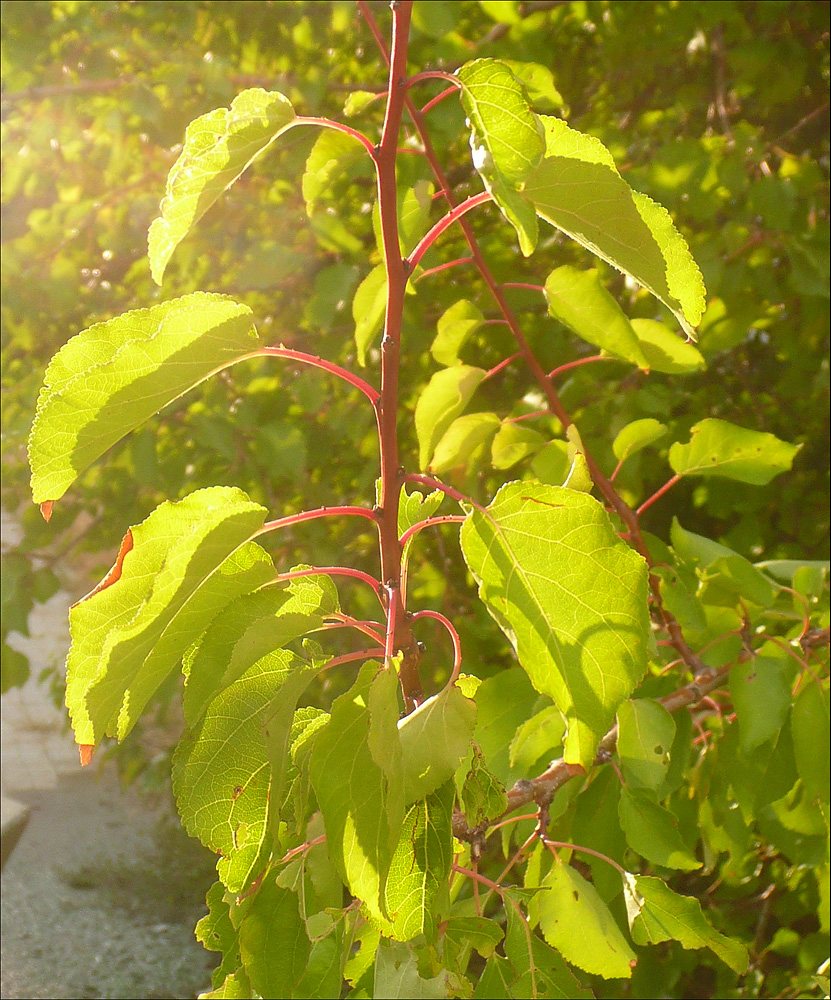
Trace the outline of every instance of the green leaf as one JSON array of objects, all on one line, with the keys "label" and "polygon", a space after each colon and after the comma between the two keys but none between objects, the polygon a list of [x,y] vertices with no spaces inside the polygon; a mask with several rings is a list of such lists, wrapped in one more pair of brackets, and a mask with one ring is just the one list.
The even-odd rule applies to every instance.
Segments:
[{"label": "green leaf", "polygon": [[675,228],[667,211],[644,195],[633,191],[618,173],[611,155],[597,139],[573,130],[558,118],[541,117],[546,143],[545,157],[526,179],[522,189],[525,197],[534,204],[537,214],[646,288],[673,312],[687,335],[692,338],[703,313],[705,291],[702,277],[685,241]]},{"label": "green leaf", "polygon": [[403,535],[408,529],[436,514],[444,499],[445,494],[437,489],[429,494],[424,494],[415,489],[409,493],[403,487],[399,499],[398,528],[399,536]]},{"label": "green leaf", "polygon": [[222,108],[197,118],[186,129],[183,151],[169,173],[165,196],[160,205],[161,216],[152,223],[149,233],[148,250],[153,280],[160,285],[167,265],[176,247],[223,192],[282,134],[298,123],[290,101],[282,94],[255,88],[244,91],[235,98],[229,109]]},{"label": "green leaf", "polygon": [[460,466],[466,466],[478,448],[490,441],[500,427],[500,419],[492,412],[479,412],[458,417],[447,429],[436,446],[428,468],[432,473],[441,474]]},{"label": "green leaf", "polygon": [[630,978],[636,959],[635,955],[624,938],[611,913],[593,886],[579,875],[572,867],[563,863],[558,856],[541,884],[549,890],[537,896],[541,928],[547,942],[569,962],[586,971],[607,978]]},{"label": "green leaf", "polygon": [[480,328],[484,321],[484,316],[477,307],[466,299],[462,299],[448,308],[439,319],[437,325],[437,334],[432,343],[430,350],[435,360],[442,365],[451,366],[459,363],[459,352],[473,333]]},{"label": "green leaf", "polygon": [[613,444],[613,451],[617,459],[621,462],[632,455],[656,442],[665,436],[667,432],[667,426],[652,418],[646,418],[633,421],[625,426],[617,435]]},{"label": "green leaf", "polygon": [[581,270],[569,265],[564,265],[549,273],[545,286],[549,314],[567,326],[582,339],[618,357],[638,365],[642,369],[648,369],[649,365],[628,319],[616,301],[602,284],[596,270]]},{"label": "green leaf", "polygon": [[829,800],[829,756],[827,749],[829,744],[829,691],[816,680],[812,680],[806,675],[804,684],[793,705],[792,734],[796,764],[809,798],[827,804]]},{"label": "green leaf", "polygon": [[267,846],[267,820],[271,775],[263,732],[263,722],[276,690],[306,665],[296,655],[286,650],[278,650],[264,656],[212,701],[198,726],[180,742],[173,759],[173,787],[182,821],[189,834],[222,856],[217,866],[221,880],[233,892],[239,892],[248,884],[265,862],[264,852]]},{"label": "green leaf", "polygon": [[444,933],[444,941],[458,951],[462,952],[466,949],[474,949],[485,959],[489,959],[504,936],[503,930],[492,920],[482,917],[472,917],[450,916],[446,923]]},{"label": "green leaf", "polygon": [[461,786],[460,799],[468,826],[472,828],[487,820],[492,820],[499,816],[507,809],[508,801],[504,786],[488,768],[481,750],[474,744],[471,748],[470,767]]},{"label": "green leaf", "polygon": [[452,422],[464,409],[486,373],[483,369],[464,365],[457,365],[435,373],[419,397],[415,410],[415,424],[419,445],[419,466],[423,469],[427,468],[437,445]]},{"label": "green leaf", "polygon": [[403,756],[403,792],[405,805],[425,798],[452,777],[467,749],[476,724],[476,703],[468,698],[454,685],[427,700],[397,724]]},{"label": "green leaf", "polygon": [[629,321],[638,340],[642,351],[646,358],[651,371],[673,374],[686,374],[706,369],[706,361],[699,351],[691,344],[681,339],[660,321],[644,318],[636,318]]},{"label": "green leaf", "polygon": [[408,944],[392,941],[382,940],[376,953],[374,987],[374,997],[392,1000],[445,1000],[448,994],[446,984],[448,973],[442,970],[437,976],[428,979],[421,976],[419,972],[418,953]]},{"label": "green leaf", "polygon": [[333,702],[329,723],[317,733],[310,761],[311,782],[325,823],[329,853],[353,894],[363,901],[370,914],[384,919],[383,896],[390,864],[398,842],[404,815],[402,754],[396,726],[398,716],[397,679],[394,673],[379,668],[377,664],[368,663],[363,666],[353,687]]},{"label": "green leaf", "polygon": [[360,173],[371,172],[372,166],[364,148],[353,136],[341,131],[324,128],[317,137],[306,161],[302,182],[302,194],[306,204],[307,214],[311,217],[319,210],[318,202],[326,198],[331,198],[336,179],[342,176],[351,177]]},{"label": "green leaf", "polygon": [[206,901],[209,913],[196,924],[195,936],[206,950],[222,952],[223,957],[222,961],[212,974],[212,982],[215,988],[221,985],[227,977],[240,967],[241,961],[239,953],[239,933],[230,920],[229,907],[225,899],[225,886],[219,881],[214,883],[208,891]]},{"label": "green leaf", "polygon": [[561,488],[519,482],[505,485],[485,512],[474,510],[462,526],[461,541],[464,556],[478,583],[480,596],[517,651],[518,659],[538,691],[551,696],[567,720],[568,730],[564,746],[565,760],[589,767],[600,738],[609,728],[619,703],[630,694],[646,669],[649,626],[647,610],[647,568],[642,559],[619,540],[602,506],[588,495]]},{"label": "green leaf", "polygon": [[194,726],[212,698],[231,683],[261,657],[272,650],[285,647],[289,642],[320,627],[325,617],[339,610],[336,590],[328,577],[294,579],[282,587],[269,587],[239,598],[217,615],[203,635],[185,654],[183,664],[186,680],[183,704],[186,721],[190,727]]},{"label": "green leaf", "polygon": [[294,989],[304,975],[311,948],[299,907],[298,897],[293,891],[278,885],[272,874],[265,879],[253,898],[249,909],[241,925],[239,937],[242,960],[255,990],[262,997],[293,997]]},{"label": "green leaf", "polygon": [[743,945],[720,934],[711,927],[703,915],[698,899],[676,894],[659,878],[633,875],[627,872],[623,878],[629,924],[634,942],[639,945],[656,944],[669,940],[676,940],[687,950],[707,947],[738,975],[743,975],[748,969],[748,955]]},{"label": "green leaf", "polygon": [[493,467],[497,469],[503,470],[511,467],[523,459],[539,451],[545,445],[546,440],[544,436],[531,428],[523,426],[514,421],[507,420],[502,423],[493,440],[491,448],[491,456]]},{"label": "green leaf", "polygon": [[701,869],[701,863],[691,854],[680,833],[674,816],[658,802],[654,794],[648,790],[624,788],[621,793],[619,808],[620,821],[630,847],[637,853],[651,862],[666,867],[687,871]]},{"label": "green leaf", "polygon": [[530,771],[542,756],[551,756],[553,752],[561,747],[566,728],[565,721],[557,706],[549,705],[533,716],[520,726],[511,742],[509,751],[511,766],[526,772]]},{"label": "green leaf", "polygon": [[[396,193],[400,252],[403,257],[407,257],[412,251],[426,232],[428,227],[434,189],[433,185],[425,180],[418,180],[413,188],[400,186]],[[380,203],[376,201],[373,210],[373,228],[379,253],[383,258],[383,240],[380,213]]]},{"label": "green leaf", "polygon": [[670,713],[659,703],[650,699],[634,699],[623,702],[618,709],[618,734],[617,749],[624,776],[630,788],[647,788],[656,791],[661,788],[667,775],[670,763],[670,753],[675,734],[675,723]]},{"label": "green leaf", "polygon": [[251,321],[251,310],[223,295],[198,292],[144,309],[135,310],[91,327],[75,336],[54,356],[47,369],[29,442],[32,493],[35,504],[58,500],[77,476],[116,442],[175,399],[216,372],[256,350],[259,341]]},{"label": "green leaf", "polygon": [[527,257],[534,251],[538,237],[538,226],[533,207],[519,193],[521,185],[541,159],[545,148],[540,124],[529,108],[522,87],[505,64],[493,59],[480,59],[465,64],[456,72],[463,85],[461,100],[471,128],[471,146],[474,166],[503,214],[516,230],[523,255]]},{"label": "green leaf", "polygon": [[735,664],[730,673],[730,693],[738,719],[741,749],[746,755],[779,733],[786,720],[791,703],[790,688],[779,660],[771,657],[758,656],[748,662]]},{"label": "green leaf", "polygon": [[563,440],[554,440],[545,445],[537,454],[531,464],[531,470],[536,477],[546,484],[557,486],[561,486],[568,477],[573,461],[573,457],[569,457],[569,443]]},{"label": "green leaf", "polygon": [[[612,768],[596,769],[587,787],[577,796],[570,837],[575,843],[592,849],[622,865],[627,848],[626,839],[619,822],[618,809],[621,787],[620,781]],[[591,867],[593,884],[605,902],[609,903],[621,892],[620,873],[605,860],[589,854],[580,853],[579,857]]]},{"label": "green leaf", "polygon": [[250,1000],[251,994],[251,988],[247,975],[243,969],[238,969],[237,971],[228,975],[221,985],[207,993],[199,994],[199,1000]]},{"label": "green leaf", "polygon": [[125,738],[153,694],[178,663],[189,644],[229,602],[274,578],[272,560],[256,543],[245,543],[262,525],[266,511],[237,489],[218,487],[198,491],[175,503],[164,502],[141,524],[131,529],[122,544],[122,555],[108,578],[111,582],[70,609],[70,629],[73,641],[67,659],[67,704],[78,744],[97,744],[105,733]]},{"label": "green leaf", "polygon": [[386,310],[387,288],[386,270],[383,264],[379,264],[365,277],[356,290],[352,305],[352,313],[355,324],[354,337],[357,349],[357,357],[360,365],[365,368],[368,349],[382,329]]},{"label": "green leaf", "polygon": [[[506,901],[507,930],[505,940],[505,952],[513,967],[515,978],[509,988],[511,997],[533,998],[540,997],[576,1000],[593,995],[590,990],[584,988],[567,965],[559,953],[531,932],[524,917],[515,904],[521,890],[510,889],[505,892]],[[537,898],[551,894],[547,891],[543,891]],[[489,997],[478,990],[476,996]]]},{"label": "green leaf", "polygon": [[435,909],[436,898],[449,879],[453,858],[452,820],[454,796],[453,782],[448,782],[443,788],[412,805],[405,816],[398,845],[393,856],[386,886],[386,907],[393,924],[393,936],[400,941],[407,941],[423,933],[429,941],[434,939],[437,925]]},{"label": "green leaf", "polygon": [[501,60],[510,70],[515,77],[522,83],[529,101],[540,111],[561,111],[565,106],[564,101],[555,84],[553,73],[548,67],[538,63],[513,60]]},{"label": "green leaf", "polygon": [[530,683],[527,673],[520,668],[516,667],[501,671],[481,683],[475,693],[475,700],[477,708],[477,724],[474,734],[474,740],[481,749],[490,771],[505,785],[511,784],[518,777],[524,775],[514,773],[509,761],[509,746],[517,730],[533,713],[539,696]]},{"label": "green leaf", "polygon": [[669,462],[674,472],[679,475],[720,476],[755,485],[765,485],[778,475],[790,469],[794,457],[802,446],[788,444],[771,434],[745,429],[728,422],[714,418],[706,418],[691,427],[691,441],[687,444],[674,443],[669,452]]},{"label": "green leaf", "polygon": [[576,451],[574,455],[568,475],[563,483],[563,487],[567,489],[583,493],[589,493],[593,490],[594,486],[586,459],[582,451]]},{"label": "green leaf", "polygon": [[346,117],[355,117],[361,114],[370,104],[379,99],[382,95],[378,93],[370,91],[357,90],[349,94],[344,104],[343,112]]},{"label": "green leaf", "polygon": [[653,571],[660,580],[660,591],[664,605],[677,620],[683,629],[702,631],[707,627],[706,617],[700,600],[695,594],[698,581],[692,574],[680,572],[670,567],[655,566]]}]

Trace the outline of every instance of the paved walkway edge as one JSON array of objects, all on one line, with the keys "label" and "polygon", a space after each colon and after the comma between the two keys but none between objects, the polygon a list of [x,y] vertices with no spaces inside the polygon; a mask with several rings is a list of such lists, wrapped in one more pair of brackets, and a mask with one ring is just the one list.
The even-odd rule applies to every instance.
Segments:
[{"label": "paved walkway edge", "polygon": [[4,867],[18,842],[28,822],[30,813],[29,808],[16,800],[0,796],[0,853],[1,859],[0,868]]}]

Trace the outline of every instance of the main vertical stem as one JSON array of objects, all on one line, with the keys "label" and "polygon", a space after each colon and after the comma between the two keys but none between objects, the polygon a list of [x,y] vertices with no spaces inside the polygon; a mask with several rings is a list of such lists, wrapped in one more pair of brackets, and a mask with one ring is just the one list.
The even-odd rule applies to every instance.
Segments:
[{"label": "main vertical stem", "polygon": [[399,674],[407,713],[417,707],[423,697],[418,669],[419,652],[406,614],[401,591],[401,548],[398,536],[398,508],[403,479],[399,466],[397,431],[401,337],[405,290],[408,274],[401,253],[398,234],[396,160],[400,128],[406,92],[408,41],[412,0],[395,0],[391,4],[393,20],[390,68],[386,111],[381,140],[374,153],[376,165],[384,261],[387,275],[387,299],[385,324],[381,350],[380,446],[381,468],[379,515],[381,561],[381,579],[386,591],[387,607],[386,653],[388,658],[399,651],[404,655]]}]

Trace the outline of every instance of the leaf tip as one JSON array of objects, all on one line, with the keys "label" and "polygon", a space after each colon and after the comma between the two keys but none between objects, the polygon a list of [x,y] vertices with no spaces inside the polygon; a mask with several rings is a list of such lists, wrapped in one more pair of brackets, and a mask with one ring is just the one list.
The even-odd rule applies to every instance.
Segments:
[{"label": "leaf tip", "polygon": [[54,501],[52,500],[42,502],[39,506],[40,511],[45,521],[48,523],[51,519]]},{"label": "leaf tip", "polygon": [[85,744],[79,744],[79,751],[80,763],[82,767],[85,767],[91,763],[95,749],[95,745]]}]

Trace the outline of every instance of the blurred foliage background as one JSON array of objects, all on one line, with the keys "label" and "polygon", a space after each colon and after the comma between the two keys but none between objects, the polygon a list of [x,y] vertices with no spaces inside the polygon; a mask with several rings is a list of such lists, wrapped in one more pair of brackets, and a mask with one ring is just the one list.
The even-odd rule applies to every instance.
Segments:
[{"label": "blurred foliage background", "polygon": [[[68,338],[95,321],[197,289],[228,293],[251,306],[264,337],[356,367],[351,301],[359,282],[379,260],[372,227],[373,181],[366,158],[342,160],[309,217],[299,183],[317,131],[300,130],[243,176],[176,253],[162,291],[151,282],[145,240],[188,122],[254,85],[283,91],[301,113],[340,117],[352,92],[382,89],[386,69],[352,2],[155,2],[47,0],[34,4],[3,3],[2,52],[2,418],[3,506],[23,526],[23,543],[3,561],[3,687],[26,677],[27,660],[4,644],[9,630],[24,632],[31,602],[49,597],[66,567],[102,574],[127,526],[143,519],[157,503],[207,485],[235,484],[269,507],[272,517],[327,503],[371,503],[377,469],[375,432],[369,408],[346,386],[319,373],[258,361],[237,366],[174,404],[82,476],[46,526],[28,497],[26,440],[46,364]],[[648,511],[644,527],[665,540],[674,514],[686,528],[720,540],[752,559],[825,557],[828,543],[829,60],[827,2],[678,2],[433,0],[415,3],[411,49],[413,72],[488,56],[536,62],[550,69],[531,98],[537,111],[557,114],[607,144],[628,182],[669,207],[704,272],[709,298],[700,336],[708,370],[689,376],[643,375],[616,363],[575,368],[559,383],[562,399],[608,472],[615,467],[610,444],[619,428],[639,417],[658,417],[683,441],[692,423],[711,415],[803,444],[793,472],[761,491],[721,478],[682,483]],[[402,396],[410,408],[435,367],[429,352],[437,318],[462,293],[494,317],[486,291],[470,269],[458,268],[430,277],[428,291],[408,297]],[[481,617],[455,546],[426,537],[412,574],[414,598],[451,609],[482,676],[507,661],[478,645]],[[539,283],[559,263],[598,264],[551,229],[530,261],[519,256],[513,234],[494,209],[473,216],[476,233],[499,279]],[[350,526],[327,523],[326,530],[301,526],[279,538],[278,564],[347,562],[375,569],[374,543]],[[513,291],[511,300],[542,363],[554,368],[591,351],[549,317],[537,292]],[[458,101],[446,100],[429,113],[429,126],[461,199],[477,190]],[[540,408],[527,373],[515,364],[480,388],[482,408],[506,415]],[[499,471],[478,455],[445,477],[484,500],[506,479],[546,473],[540,462]],[[629,460],[617,482],[629,503],[642,502],[670,476],[664,453],[648,450]],[[513,350],[503,326],[487,326],[466,345],[462,359],[488,369]],[[656,301],[601,264],[608,286],[631,316],[666,318]],[[423,265],[466,255],[460,232],[451,229]],[[422,156],[401,156],[402,181],[430,178]],[[356,126],[378,135],[384,102],[363,108]],[[404,420],[402,445],[408,469],[416,469],[413,426]],[[535,421],[542,433],[563,436],[556,420]],[[388,5],[373,4],[383,29],[389,26]],[[425,100],[442,88],[434,82],[422,88]]]}]

